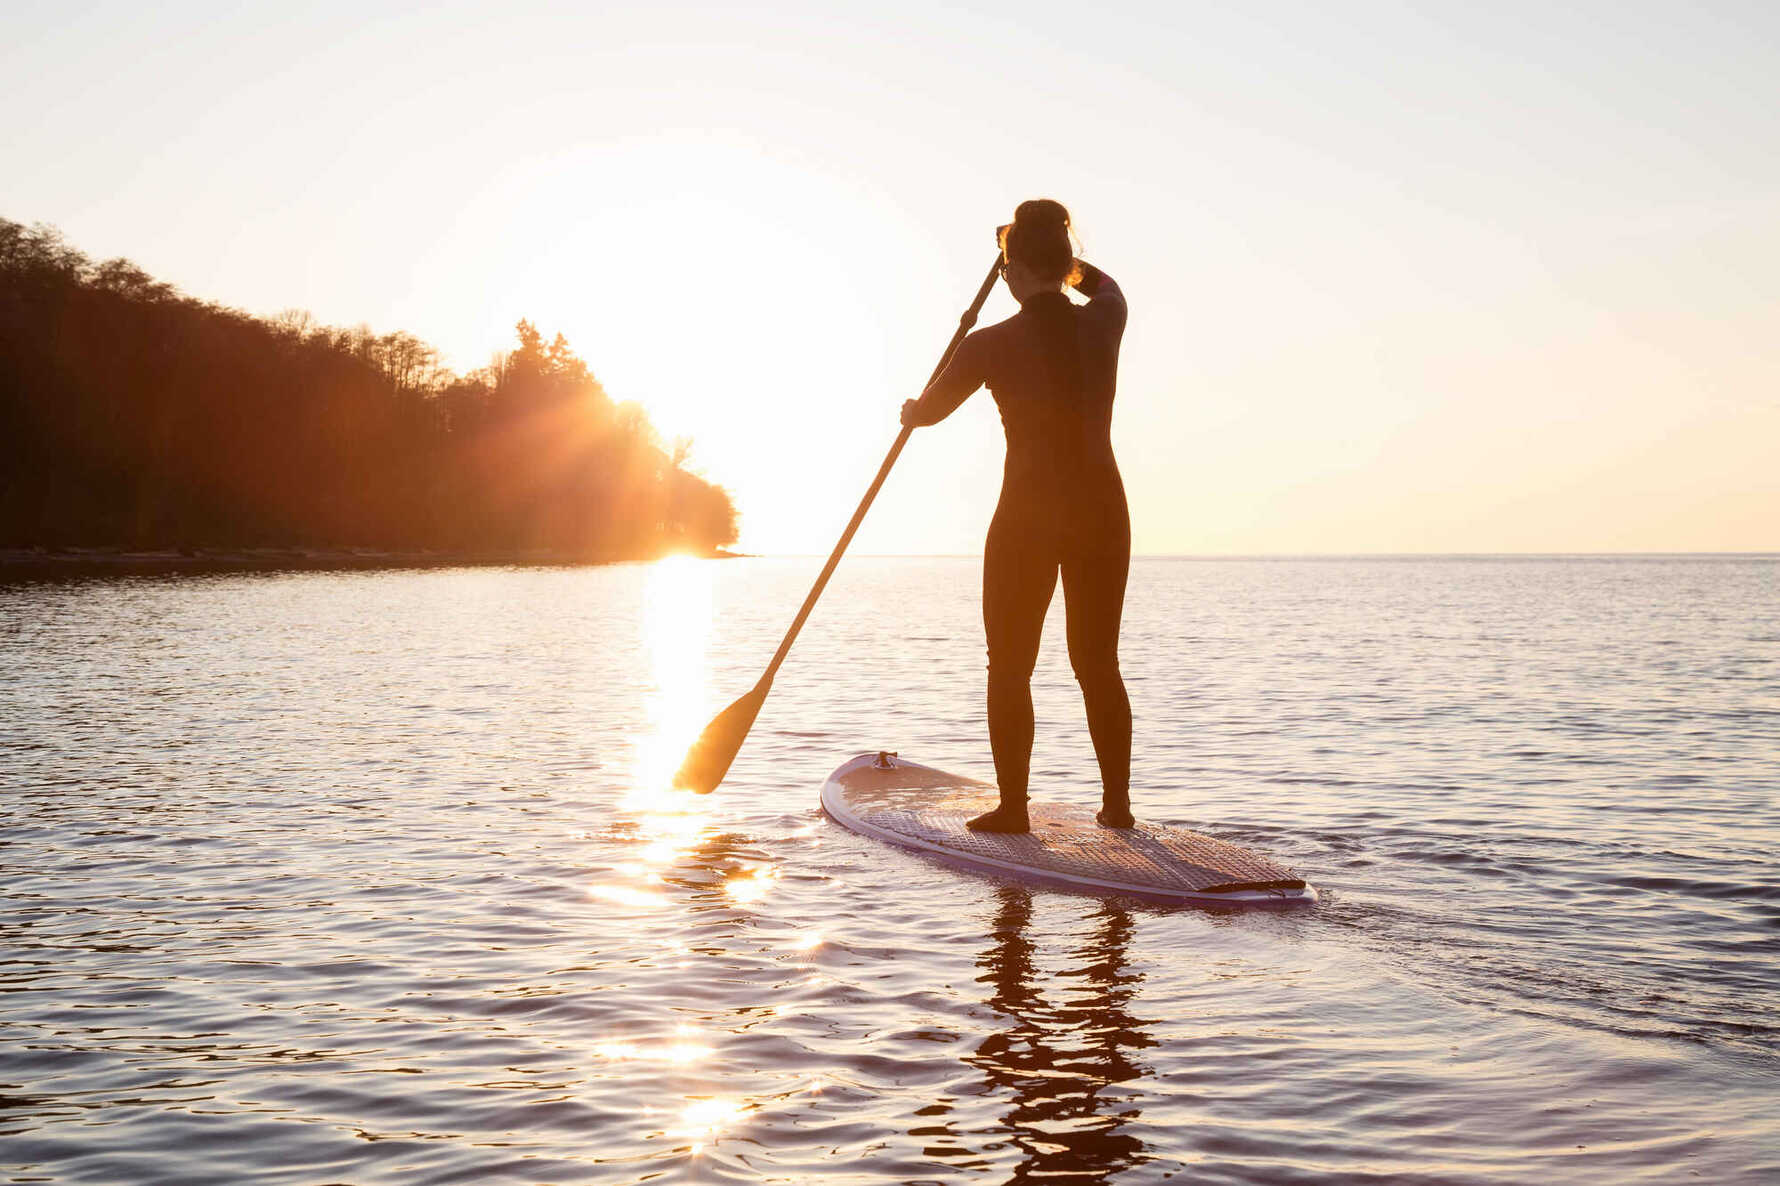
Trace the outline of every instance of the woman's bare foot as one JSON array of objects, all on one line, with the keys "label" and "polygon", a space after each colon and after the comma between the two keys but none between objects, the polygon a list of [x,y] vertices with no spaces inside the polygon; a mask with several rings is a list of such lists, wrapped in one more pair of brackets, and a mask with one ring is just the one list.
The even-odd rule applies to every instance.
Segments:
[{"label": "woman's bare foot", "polygon": [[1028,813],[1024,804],[1010,805],[1003,803],[994,810],[967,821],[967,828],[974,831],[998,833],[1025,833],[1030,831]]},{"label": "woman's bare foot", "polygon": [[1116,829],[1129,829],[1135,827],[1135,820],[1128,807],[1123,808],[1113,807],[1104,807],[1096,812],[1096,820],[1101,826]]}]

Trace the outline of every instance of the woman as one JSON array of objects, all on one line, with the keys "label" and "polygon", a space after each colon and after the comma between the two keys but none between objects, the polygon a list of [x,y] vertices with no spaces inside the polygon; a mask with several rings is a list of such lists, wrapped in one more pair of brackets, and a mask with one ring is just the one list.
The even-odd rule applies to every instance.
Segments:
[{"label": "woman", "polygon": [[[968,822],[974,831],[1028,832],[1028,779],[1034,724],[1030,684],[1046,613],[1060,572],[1066,601],[1069,656],[1082,691],[1103,785],[1102,826],[1133,827],[1129,801],[1131,713],[1116,654],[1129,559],[1128,507],[1109,437],[1118,352],[1128,310],[1112,278],[1073,257],[1069,213],[1053,200],[1033,200],[1019,205],[1013,223],[1000,229],[1004,279],[1022,309],[1010,319],[967,336],[939,378],[902,409],[902,424],[916,427],[941,422],[981,385],[992,389],[1008,438],[1003,487],[984,550],[984,619],[989,657],[988,708],[990,738],[1001,798],[998,808]],[[1063,291],[1071,284],[1090,299],[1077,307]]]}]

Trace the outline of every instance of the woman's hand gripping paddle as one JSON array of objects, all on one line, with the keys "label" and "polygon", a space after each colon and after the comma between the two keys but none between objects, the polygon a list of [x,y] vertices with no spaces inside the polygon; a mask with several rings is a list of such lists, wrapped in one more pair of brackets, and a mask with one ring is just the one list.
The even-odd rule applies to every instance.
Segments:
[{"label": "woman's hand gripping paddle", "polygon": [[[675,787],[709,794],[721,783],[745,739],[769,691],[775,675],[912,432],[912,427],[903,427],[757,685],[716,716],[690,750],[674,778]],[[1002,260],[999,254],[929,379],[929,385],[937,378],[973,325],[1001,270]]]}]

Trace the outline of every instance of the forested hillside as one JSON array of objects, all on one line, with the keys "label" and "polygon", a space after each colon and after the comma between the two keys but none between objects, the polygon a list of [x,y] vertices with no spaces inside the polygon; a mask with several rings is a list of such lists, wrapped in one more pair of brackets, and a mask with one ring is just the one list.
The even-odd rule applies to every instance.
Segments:
[{"label": "forested hillside", "polygon": [[410,334],[324,327],[300,312],[264,319],[182,295],[123,259],[95,263],[67,245],[55,230],[0,220],[0,547],[117,546],[133,548],[354,547],[591,559],[643,557],[678,548],[705,550],[735,541],[737,514],[727,493],[685,469],[684,446],[664,448],[640,406],[613,402],[560,335],[548,344],[528,321],[518,323],[518,346],[481,370],[460,376],[441,366],[437,351]]}]

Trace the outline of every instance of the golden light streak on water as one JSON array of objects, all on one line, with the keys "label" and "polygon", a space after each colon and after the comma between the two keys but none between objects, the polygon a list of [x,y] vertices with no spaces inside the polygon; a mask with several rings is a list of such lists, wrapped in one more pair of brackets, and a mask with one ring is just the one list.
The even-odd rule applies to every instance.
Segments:
[{"label": "golden light streak on water", "polygon": [[653,690],[649,698],[650,732],[638,741],[630,796],[623,805],[658,810],[670,803],[683,812],[693,797],[671,790],[671,777],[709,717],[707,651],[712,621],[712,562],[686,556],[670,556],[651,565],[644,591],[643,619],[644,643]]},{"label": "golden light streak on water", "polygon": [[735,905],[752,905],[763,899],[780,876],[780,870],[775,866],[758,866],[729,877],[724,884],[725,893]]},{"label": "golden light streak on water", "polygon": [[665,792],[656,807],[641,807],[628,797],[624,804],[637,811],[637,822],[642,831],[643,846],[637,854],[645,867],[658,867],[668,864],[694,848],[710,829],[709,821],[703,814],[702,803],[685,792]]},{"label": "golden light streak on water", "polygon": [[672,777],[690,744],[696,739],[708,716],[708,643],[711,630],[711,562],[681,555],[664,558],[650,567],[643,592],[643,643],[650,689],[646,701],[647,725],[634,740],[632,770],[618,804],[639,843],[634,859],[613,868],[614,881],[589,887],[592,896],[624,906],[649,909],[666,904],[667,899],[647,887],[661,884],[661,870],[694,851],[711,829],[701,798],[672,788]]},{"label": "golden light streak on water", "polygon": [[651,1062],[685,1065],[703,1062],[712,1052],[712,1047],[698,1040],[695,1031],[686,1026],[680,1026],[673,1040],[652,1044],[621,1040],[597,1043],[592,1050],[598,1057],[610,1061]]},{"label": "golden light streak on water", "polygon": [[621,905],[639,908],[653,909],[666,905],[667,899],[661,895],[633,886],[618,884],[598,884],[588,887],[590,896]]},{"label": "golden light streak on water", "polygon": [[684,1064],[702,1061],[711,1054],[711,1047],[689,1042],[671,1043],[662,1048],[660,1056],[666,1061],[678,1064]]},{"label": "golden light streak on water", "polygon": [[692,1139],[692,1153],[700,1152],[704,1144],[717,1138],[725,1128],[730,1127],[750,1109],[742,1100],[726,1097],[693,1098],[680,1113],[678,1129],[673,1130],[673,1135]]}]

